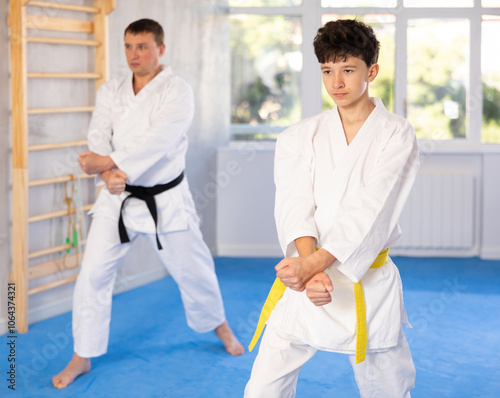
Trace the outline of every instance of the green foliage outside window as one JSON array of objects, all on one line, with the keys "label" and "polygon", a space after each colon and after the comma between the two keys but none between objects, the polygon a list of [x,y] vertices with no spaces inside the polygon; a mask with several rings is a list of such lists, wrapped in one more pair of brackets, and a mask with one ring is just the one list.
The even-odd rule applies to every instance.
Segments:
[{"label": "green foliage outside window", "polygon": [[299,121],[301,116],[300,95],[300,72],[302,65],[302,60],[300,51],[301,35],[299,18],[292,18],[283,16],[237,15],[231,18],[231,67],[232,113],[231,122],[256,125],[260,124],[281,125],[289,125]]},{"label": "green foliage outside window", "polygon": [[[233,15],[230,22],[232,123],[241,125],[286,126],[299,121],[301,117],[300,91],[301,47],[302,36],[300,18],[280,15]],[[408,29],[407,86],[407,117],[416,129],[418,138],[442,140],[467,137],[467,105],[472,107],[482,99],[474,98],[474,92],[469,92],[469,25],[467,20],[439,19],[416,19],[409,21]],[[378,20],[371,16],[356,16],[373,27],[382,46],[379,58],[380,73],[370,87],[370,95],[381,98],[389,111],[394,111],[395,39],[395,22],[388,16],[377,16]],[[483,76],[483,114],[482,143],[500,143],[500,72],[492,76],[490,67],[487,77]],[[333,103],[323,86],[322,93],[323,110],[332,108]],[[339,16],[324,15],[324,23]],[[487,59],[483,61],[483,66],[497,64]],[[342,18],[356,17],[345,14]],[[263,133],[267,137],[277,135]],[[319,66],[316,73],[321,74]]]}]

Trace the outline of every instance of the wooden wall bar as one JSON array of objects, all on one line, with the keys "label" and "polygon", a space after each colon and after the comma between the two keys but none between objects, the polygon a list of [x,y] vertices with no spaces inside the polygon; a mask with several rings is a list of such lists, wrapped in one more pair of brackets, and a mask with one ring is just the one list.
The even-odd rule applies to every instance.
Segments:
[{"label": "wooden wall bar", "polygon": [[12,94],[12,136],[13,189],[13,226],[12,230],[13,236],[12,256],[13,260],[12,280],[16,285],[16,296],[17,330],[22,333],[28,330],[28,304],[26,292],[28,287],[27,265],[28,243],[28,160],[27,145],[28,141],[27,130],[28,123],[27,116],[27,76],[25,28],[26,18],[25,8],[20,1],[10,1],[10,12],[11,52],[11,74]]},{"label": "wooden wall bar", "polygon": [[[67,250],[69,245],[62,245],[29,253],[29,223],[36,222],[68,215],[68,210],[56,211],[29,217],[29,188],[70,181],[73,176],[58,176],[29,182],[28,152],[76,147],[86,145],[86,140],[58,143],[47,143],[28,146],[28,115],[83,112],[91,112],[94,106],[73,106],[54,108],[39,108],[27,109],[27,78],[76,79],[96,80],[96,89],[108,79],[108,25],[107,16],[115,7],[115,0],[94,0],[93,7],[34,0],[11,0],[9,4],[10,50],[11,67],[12,119],[12,147],[13,191],[12,265],[11,280],[16,286],[16,298],[17,330],[21,333],[28,331],[28,296],[72,282],[76,279],[76,275],[56,280],[47,284],[30,289],[29,280],[59,272],[58,260],[51,260],[29,267],[29,260]],[[78,73],[53,73],[27,72],[27,43],[46,43],[95,47],[95,70]],[[93,21],[49,17],[42,15],[30,15],[26,13],[27,6],[31,8],[38,7],[93,14]],[[41,37],[28,35],[28,29],[95,34],[93,39],[78,39],[59,37]],[[78,256],[73,254],[66,257],[72,268],[78,266]],[[83,206],[84,211],[89,210],[93,204]],[[81,173],[80,178],[92,178]]]}]

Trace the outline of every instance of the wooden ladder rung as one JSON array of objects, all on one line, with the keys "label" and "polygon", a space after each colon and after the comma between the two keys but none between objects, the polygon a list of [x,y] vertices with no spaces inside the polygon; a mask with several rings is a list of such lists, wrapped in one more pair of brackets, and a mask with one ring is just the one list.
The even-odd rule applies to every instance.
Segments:
[{"label": "wooden ladder rung", "polygon": [[77,253],[72,253],[63,258],[54,259],[44,262],[33,265],[28,267],[28,279],[32,280],[48,275],[56,273],[62,271],[71,269],[75,269],[79,264],[79,257]]},{"label": "wooden ladder rung", "polygon": [[[76,268],[79,259],[77,253],[67,255],[65,258],[52,259],[44,262],[29,266],[28,269],[28,279],[33,280],[41,277],[59,272],[66,269]],[[65,264],[68,268],[64,267]]]},{"label": "wooden ladder rung", "polygon": [[77,279],[78,275],[74,275],[69,277],[68,277],[43,285],[28,290],[28,295],[33,295],[37,293],[57,287],[74,281]]},{"label": "wooden ladder rung", "polygon": [[56,73],[34,72],[28,72],[27,75],[28,78],[45,78],[68,79],[97,79],[101,78],[101,74],[97,73]]},{"label": "wooden ladder rung", "polygon": [[73,45],[94,46],[100,46],[101,42],[97,40],[72,39],[62,38],[44,37],[34,36],[27,36],[26,38],[27,42],[47,43],[54,44],[66,44]]},{"label": "wooden ladder rung", "polygon": [[[41,250],[35,252],[29,253],[28,258],[31,259],[43,256],[60,252],[72,249],[72,245],[68,243],[69,244],[64,244]],[[30,269],[35,269],[35,267],[38,267],[42,265],[46,266],[46,262],[42,264],[38,264],[34,266],[31,266]],[[82,247],[84,244],[85,246],[86,240],[82,240],[81,243]],[[35,276],[38,277],[40,276]]]},{"label": "wooden ladder rung", "polygon": [[100,9],[96,7],[83,6],[68,4],[64,4],[44,1],[32,0],[28,0],[26,6],[31,6],[45,8],[50,8],[64,10],[72,11],[76,11],[90,13],[99,13]]},{"label": "wooden ladder rung", "polygon": [[94,33],[94,23],[91,21],[67,19],[63,18],[57,18],[42,16],[30,15],[26,15],[26,28],[29,29],[43,30],[58,31],[74,32],[83,33]]},{"label": "wooden ladder rung", "polygon": [[[71,181],[71,176],[63,176],[61,177],[57,177],[45,179],[33,180],[28,183],[29,188],[53,184],[66,182]],[[81,173],[79,176],[80,179],[88,179],[93,178],[96,176],[94,175],[89,175]]]},{"label": "wooden ladder rung", "polygon": [[28,146],[28,151],[30,152],[48,150],[68,148],[86,146],[87,144],[87,140],[80,140],[76,141],[72,141],[57,143],[32,145]]},{"label": "wooden ladder rung", "polygon": [[94,107],[95,106],[82,106],[78,107],[72,107],[50,108],[36,108],[28,109],[27,113],[29,114],[27,115],[40,114],[64,113],[92,112],[94,108]]},{"label": "wooden ladder rung", "polygon": [[[63,217],[68,215],[68,210],[61,210],[59,211],[58,211],[32,216],[28,218],[28,222],[31,223],[47,220],[54,218]],[[91,209],[93,205],[94,204],[89,204],[84,206],[83,206],[82,210],[87,211]],[[71,209],[70,214],[74,214],[75,213],[75,209]]]}]

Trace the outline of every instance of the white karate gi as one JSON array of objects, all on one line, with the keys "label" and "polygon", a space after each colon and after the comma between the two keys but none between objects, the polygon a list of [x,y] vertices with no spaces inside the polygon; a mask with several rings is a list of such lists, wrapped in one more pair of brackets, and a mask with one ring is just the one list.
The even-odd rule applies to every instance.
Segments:
[{"label": "white karate gi", "polygon": [[[118,222],[121,203],[129,194],[111,195],[104,185],[91,212],[93,219],[89,232],[84,259],[74,292],[73,317],[74,350],[80,357],[92,357],[103,355],[107,350],[113,288],[119,263],[139,234],[143,234],[152,243],[151,250],[157,251],[162,262],[179,286],[188,324],[196,332],[205,332],[213,330],[225,321],[224,309],[212,258],[199,229],[199,222],[186,177],[179,185],[155,196],[158,212],[158,231],[163,250],[158,251],[155,238],[155,227],[153,219],[144,201],[134,198],[128,200],[123,211],[123,218],[131,243],[121,244],[118,231]],[[187,131],[192,120],[194,107],[193,93],[189,85],[173,73],[170,67],[163,67],[162,71],[136,95],[133,91],[131,71],[123,78],[109,81],[100,88],[88,133],[88,145],[90,150],[102,156],[110,156],[118,167],[127,175],[127,184],[150,187],[172,181],[184,170],[187,147]],[[97,183],[103,184],[98,176]]]},{"label": "white karate gi", "polygon": [[[356,345],[356,316],[353,282],[363,281],[368,339],[366,360],[354,366],[356,379],[362,379],[358,371],[371,365],[381,353],[397,350],[401,367],[397,377],[405,379],[400,391],[379,395],[386,398],[408,396],[414,380],[414,367],[401,327],[403,322],[407,323],[403,302],[402,284],[398,270],[391,260],[380,268],[369,268],[379,252],[394,245],[401,236],[398,219],[419,167],[418,152],[414,130],[406,119],[388,112],[379,98],[372,98],[375,107],[351,143],[347,144],[337,107],[300,122],[280,134],[276,145],[275,166],[276,200],[275,214],[279,239],[285,256],[298,256],[293,240],[305,236],[316,237],[318,248],[324,248],[338,259],[325,270],[331,279],[334,287],[331,303],[318,307],[311,303],[305,292],[297,292],[287,288],[270,317],[246,392],[247,397],[282,397],[294,395],[297,374],[292,369],[298,370],[317,350],[345,353],[353,356]],[[280,354],[286,356],[290,373],[275,373],[269,359],[269,351],[276,347],[275,337],[266,338],[266,334],[290,336],[290,352]],[[371,383],[372,393],[360,381],[358,385],[362,396],[375,396],[373,391],[384,392],[384,386]],[[406,347],[404,356],[400,356],[401,346]],[[314,353],[307,358],[306,351]]]}]

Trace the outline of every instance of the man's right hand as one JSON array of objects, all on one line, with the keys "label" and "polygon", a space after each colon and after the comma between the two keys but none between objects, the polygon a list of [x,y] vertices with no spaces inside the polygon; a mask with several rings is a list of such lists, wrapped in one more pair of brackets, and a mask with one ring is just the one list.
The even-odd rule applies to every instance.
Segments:
[{"label": "man's right hand", "polygon": [[78,160],[80,166],[85,173],[89,175],[100,173],[107,170],[111,170],[117,167],[113,160],[110,156],[102,156],[95,153],[91,151],[86,151],[81,153],[77,160]]},{"label": "man's right hand", "polygon": [[125,189],[126,181],[127,177],[125,173],[118,169],[113,170],[108,170],[101,173],[100,175],[102,179],[105,183],[110,194],[116,195],[120,195]]},{"label": "man's right hand", "polygon": [[329,276],[324,272],[320,272],[315,275],[307,282],[306,287],[307,296],[313,304],[317,306],[321,306],[330,303],[332,300],[330,292],[333,291],[333,285],[331,280]]}]

